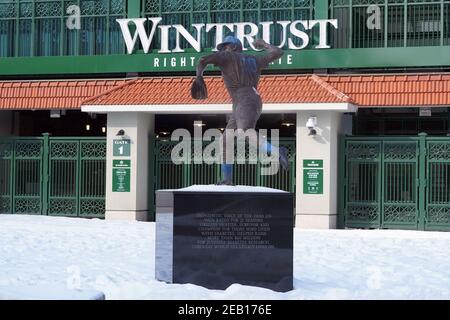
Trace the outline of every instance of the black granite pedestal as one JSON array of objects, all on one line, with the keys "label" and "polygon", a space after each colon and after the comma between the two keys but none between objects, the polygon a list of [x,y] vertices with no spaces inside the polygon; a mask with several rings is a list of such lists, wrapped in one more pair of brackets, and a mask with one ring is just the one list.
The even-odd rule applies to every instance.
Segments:
[{"label": "black granite pedestal", "polygon": [[186,189],[158,191],[156,195],[156,278],[167,283],[191,283],[213,289],[225,289],[232,284],[236,283],[267,288],[282,292],[293,290],[293,195],[280,190],[252,187],[205,186],[194,186]]}]

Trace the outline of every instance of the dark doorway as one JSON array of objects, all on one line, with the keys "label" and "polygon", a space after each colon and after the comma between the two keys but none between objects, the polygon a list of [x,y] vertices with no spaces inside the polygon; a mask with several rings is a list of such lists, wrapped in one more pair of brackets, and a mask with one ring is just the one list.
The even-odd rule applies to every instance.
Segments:
[{"label": "dark doorway", "polygon": [[13,122],[19,128],[14,131],[20,136],[39,136],[45,133],[49,133],[53,136],[74,136],[79,137],[102,136],[106,136],[107,116],[104,114],[90,114],[75,110],[71,111],[51,112],[47,110],[45,111],[26,111],[14,112],[14,117]]},{"label": "dark doorway", "polygon": [[448,108],[444,107],[434,107],[425,115],[421,114],[419,108],[382,108],[360,109],[354,117],[354,135],[416,135],[422,132],[429,134],[427,135],[445,136],[450,134],[450,114]]},{"label": "dark doorway", "polygon": [[[187,129],[193,133],[194,125],[194,121],[200,121],[204,124],[203,131],[213,128],[222,129],[226,127],[227,121],[227,115],[223,114],[185,114],[183,115],[157,115],[155,121],[155,133],[160,137],[170,136],[173,131],[180,128]],[[266,129],[270,132],[271,129],[278,129],[280,137],[294,137],[296,130],[296,114],[262,114],[258,122],[256,129]]]}]

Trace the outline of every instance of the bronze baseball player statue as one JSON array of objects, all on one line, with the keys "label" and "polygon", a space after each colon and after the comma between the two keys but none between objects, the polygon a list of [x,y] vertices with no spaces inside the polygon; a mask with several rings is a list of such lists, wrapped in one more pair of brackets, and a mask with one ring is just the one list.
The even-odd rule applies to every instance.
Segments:
[{"label": "bronze baseball player statue", "polygon": [[[197,67],[197,76],[191,88],[191,94],[194,99],[207,99],[207,89],[203,77],[203,73],[207,66],[211,64],[219,68],[221,71],[224,82],[233,103],[232,114],[225,129],[231,129],[238,130],[238,138],[245,130],[254,129],[262,111],[262,101],[258,89],[258,84],[262,69],[267,68],[270,63],[278,59],[283,55],[283,51],[279,48],[266,43],[265,41],[261,39],[254,42],[255,49],[265,49],[266,53],[262,55],[249,55],[243,54],[243,47],[241,41],[233,35],[225,37],[225,41],[217,46],[218,51],[214,53],[201,58]],[[232,164],[225,163],[226,139],[226,134],[223,134],[223,146],[224,154],[222,166],[222,175],[223,179],[217,184],[228,185],[233,185],[233,175]],[[287,150],[283,147],[278,149],[280,164],[284,170],[288,168]],[[276,151],[274,146],[265,141],[260,141],[259,143],[261,150],[269,154]],[[258,144],[258,141],[249,141],[254,143]]]}]

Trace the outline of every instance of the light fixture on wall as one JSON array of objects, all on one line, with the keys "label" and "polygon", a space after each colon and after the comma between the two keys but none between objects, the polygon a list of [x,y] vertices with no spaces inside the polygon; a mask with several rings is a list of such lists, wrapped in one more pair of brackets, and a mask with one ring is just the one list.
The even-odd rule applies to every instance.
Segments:
[{"label": "light fixture on wall", "polygon": [[286,118],[285,114],[282,114],[281,117],[281,126],[288,127],[288,128],[295,125],[295,123]]},{"label": "light fixture on wall", "polygon": [[125,136],[125,131],[122,129],[121,129],[117,132],[116,136],[123,137]]},{"label": "light fixture on wall", "polygon": [[50,118],[60,118],[61,116],[61,110],[50,110]]},{"label": "light fixture on wall", "polygon": [[285,121],[281,123],[281,125],[286,127],[290,127],[295,125],[293,122]]},{"label": "light fixture on wall", "polygon": [[317,133],[316,129],[317,123],[317,117],[315,116],[310,116],[307,121],[306,126],[309,130],[309,136],[315,136]]},{"label": "light fixture on wall", "polygon": [[90,124],[86,124],[85,129],[87,130],[85,131],[90,131],[91,129],[91,125]]},{"label": "light fixture on wall", "polygon": [[102,127],[102,133],[106,133],[106,127]]},{"label": "light fixture on wall", "polygon": [[199,127],[203,127],[207,125],[200,120],[196,120],[198,121],[194,121],[194,126]]}]

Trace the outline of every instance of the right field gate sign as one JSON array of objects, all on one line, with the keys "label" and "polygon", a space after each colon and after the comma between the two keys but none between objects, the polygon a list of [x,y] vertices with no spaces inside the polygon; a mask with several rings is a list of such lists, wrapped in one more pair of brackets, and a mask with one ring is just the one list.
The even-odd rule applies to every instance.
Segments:
[{"label": "right field gate sign", "polygon": [[303,160],[303,194],[323,194],[323,160]]}]

